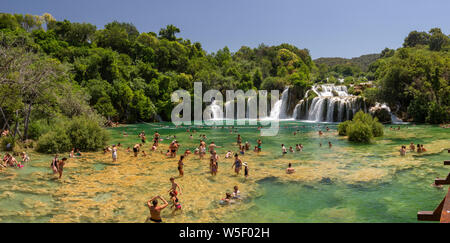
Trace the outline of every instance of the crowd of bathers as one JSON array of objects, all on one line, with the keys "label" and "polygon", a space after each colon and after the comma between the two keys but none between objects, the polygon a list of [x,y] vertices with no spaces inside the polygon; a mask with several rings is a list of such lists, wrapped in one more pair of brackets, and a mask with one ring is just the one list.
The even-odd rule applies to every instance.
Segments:
[{"label": "crowd of bathers", "polygon": [[14,156],[13,154],[7,152],[2,158],[0,165],[0,167],[6,168],[9,167],[19,168],[23,168],[25,163],[29,162],[30,160],[29,156],[25,153],[27,152],[22,152],[18,154],[21,158],[20,160],[17,160]]}]

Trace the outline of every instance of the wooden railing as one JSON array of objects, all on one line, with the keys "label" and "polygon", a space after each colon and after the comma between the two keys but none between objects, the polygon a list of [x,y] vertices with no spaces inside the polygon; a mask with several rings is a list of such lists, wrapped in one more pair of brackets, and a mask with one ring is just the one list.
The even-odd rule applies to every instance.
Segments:
[{"label": "wooden railing", "polygon": [[[439,221],[442,223],[450,223],[450,187],[447,193],[447,194],[441,202],[434,211],[419,211],[417,214],[417,219],[420,221]],[[440,178],[436,178],[435,181],[435,185],[450,185],[450,172],[449,175],[444,179]],[[450,165],[450,161],[444,161],[444,165]],[[450,154],[450,150],[448,150],[449,152]]]}]

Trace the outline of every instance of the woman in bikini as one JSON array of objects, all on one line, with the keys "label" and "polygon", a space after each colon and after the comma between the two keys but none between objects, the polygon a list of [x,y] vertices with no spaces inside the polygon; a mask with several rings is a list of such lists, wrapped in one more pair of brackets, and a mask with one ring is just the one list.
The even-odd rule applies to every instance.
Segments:
[{"label": "woman in bikini", "polygon": [[169,200],[171,200],[173,204],[172,204],[171,208],[174,208],[173,212],[172,210],[172,215],[174,215],[176,211],[178,211],[182,212],[182,210],[181,203],[180,203],[178,198],[176,194],[173,192],[170,193],[171,199]]},{"label": "woman in bikini", "polygon": [[235,160],[232,166],[232,168],[234,167],[236,175],[239,175],[240,169],[241,171],[242,163],[241,159],[240,159],[238,154],[236,152],[235,156]]},{"label": "woman in bikini", "polygon": [[185,156],[183,155],[181,156],[180,157],[180,158],[178,162],[178,168],[179,174],[180,176],[184,176],[184,173],[183,168],[184,164],[183,161]]}]

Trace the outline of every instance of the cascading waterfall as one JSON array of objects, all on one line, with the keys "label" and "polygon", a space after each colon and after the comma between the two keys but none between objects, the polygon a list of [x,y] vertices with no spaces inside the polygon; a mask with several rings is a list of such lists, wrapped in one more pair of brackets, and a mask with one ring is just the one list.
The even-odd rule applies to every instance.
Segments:
[{"label": "cascading waterfall", "polygon": [[283,91],[281,99],[278,100],[275,104],[270,113],[270,119],[284,119],[288,118],[286,114],[287,104],[288,98],[288,94],[289,88],[287,88]]},{"label": "cascading waterfall", "polygon": [[[294,109],[293,116],[294,119],[315,121],[318,122],[339,122],[351,119],[356,112],[360,110],[367,112],[366,105],[363,98],[351,95],[349,95],[346,86],[324,85],[318,85],[311,88],[313,89],[307,91],[304,98],[298,103]],[[317,96],[313,98],[307,98],[310,96],[310,92],[314,92]]]},{"label": "cascading waterfall", "polygon": [[216,100],[214,100],[209,107],[210,107],[211,115],[211,119],[221,119],[223,118],[223,114],[221,106],[218,105]]}]

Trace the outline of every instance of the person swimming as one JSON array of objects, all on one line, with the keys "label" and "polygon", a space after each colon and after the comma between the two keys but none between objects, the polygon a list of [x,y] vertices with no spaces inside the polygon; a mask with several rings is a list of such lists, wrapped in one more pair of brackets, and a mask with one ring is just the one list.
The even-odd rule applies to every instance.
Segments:
[{"label": "person swimming", "polygon": [[223,205],[228,205],[232,203],[233,202],[232,200],[232,196],[231,194],[227,192],[226,195],[226,197],[221,199],[219,203]]}]

